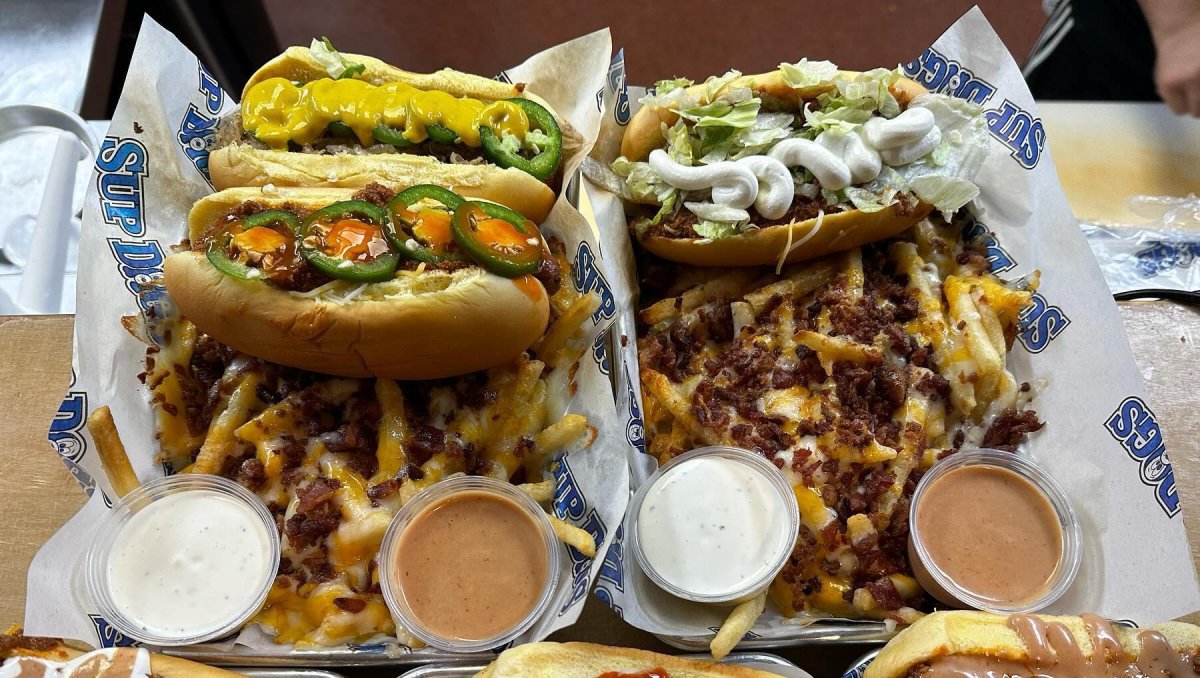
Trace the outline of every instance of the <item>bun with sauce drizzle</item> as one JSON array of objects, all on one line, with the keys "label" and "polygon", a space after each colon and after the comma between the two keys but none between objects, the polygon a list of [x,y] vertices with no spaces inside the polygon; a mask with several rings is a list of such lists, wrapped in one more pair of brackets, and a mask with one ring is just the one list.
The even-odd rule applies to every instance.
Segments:
[{"label": "bun with sauce drizzle", "polygon": [[[423,91],[439,91],[456,98],[468,97],[486,103],[521,99],[537,105],[551,116],[555,129],[569,149],[579,143],[578,134],[545,101],[525,90],[523,83],[508,83],[448,69],[426,74],[406,71],[369,56],[320,51],[318,40],[311,48],[293,46],[261,67],[248,82],[242,93],[242,109],[222,120],[215,146],[209,156],[209,172],[217,190],[234,187],[275,186],[358,188],[377,181],[396,190],[419,184],[436,184],[467,197],[502,203],[540,224],[557,200],[555,186],[561,184],[561,159],[550,176],[537,177],[515,166],[501,166],[484,154],[472,159],[452,159],[451,154],[457,146],[464,156],[478,150],[453,141],[440,144],[438,153],[431,151],[426,143],[397,147],[369,136],[367,145],[352,135],[338,140],[324,133],[316,143],[291,142],[285,149],[262,143],[242,123],[253,87],[277,77],[299,85],[325,79],[332,83],[349,78],[377,86],[400,82]],[[336,76],[331,71],[330,58],[354,68]]]},{"label": "bun with sauce drizzle", "polygon": [[[148,678],[155,675],[164,678],[235,678],[241,674],[175,657],[148,652],[149,672],[135,671],[137,648],[113,648],[95,651],[74,647],[59,639],[22,636],[19,629],[14,629],[0,636],[0,665],[5,666],[0,674],[9,675],[4,671],[15,665],[18,676],[34,675],[75,676],[93,678]],[[73,671],[64,674],[64,667],[69,661]]]},{"label": "bun with sauce drizzle", "polygon": [[[1141,660],[1166,670],[1160,675],[1180,678],[1200,675],[1194,662],[1200,649],[1200,628],[1187,623],[1169,622],[1147,629],[1112,626],[1095,616],[1004,615],[975,611],[943,611],[927,615],[902,631],[885,646],[866,670],[863,678],[901,678],[914,674],[930,677],[971,675],[971,666],[983,677],[986,667],[1003,672],[1018,667],[1064,678],[1083,678],[1126,675],[1124,668]],[[960,662],[954,674],[936,671],[940,662]],[[1112,640],[1105,649],[1105,637]]]},{"label": "bun with sauce drizzle", "polygon": [[[873,211],[847,208],[836,212],[826,210],[822,216],[787,221],[787,217],[761,220],[754,207],[748,208],[757,226],[744,227],[736,234],[707,239],[695,233],[681,234],[682,228],[664,229],[647,218],[631,221],[636,237],[646,250],[665,259],[700,266],[782,265],[851,249],[899,234],[930,214],[935,207],[910,194],[902,194],[893,202]],[[813,104],[823,94],[836,94],[833,80],[809,86],[792,87],[780,70],[760,74],[739,76],[720,87],[718,93],[747,87],[754,96],[762,100],[762,111],[794,113],[802,121],[804,108]],[[631,119],[622,138],[621,155],[628,161],[645,162],[653,150],[667,147],[666,132],[681,118],[673,102],[667,105],[643,105]],[[903,111],[919,97],[930,96],[925,88],[909,78],[898,77],[887,88]],[[708,82],[685,88],[703,103],[711,102]],[[852,81],[861,74],[851,71],[837,71],[836,77]]]},{"label": "bun with sauce drizzle", "polygon": [[[402,264],[388,280],[368,283],[333,280],[308,291],[287,290],[259,279],[242,279],[218,270],[201,245],[221,220],[234,220],[238,209],[253,204],[255,210],[277,209],[307,212],[350,199],[358,193],[342,188],[279,188],[269,193],[257,188],[233,188],[200,199],[188,214],[192,250],[173,253],[164,260],[163,279],[174,306],[201,331],[244,353],[280,364],[337,376],[406,379],[442,378],[489,368],[515,358],[544,334],[550,316],[547,288],[530,274],[511,279],[470,263],[448,270]],[[543,244],[542,257],[552,257]]]},{"label": "bun with sauce drizzle", "polygon": [[636,649],[613,647],[581,642],[558,643],[550,642],[539,642],[512,647],[504,652],[474,678],[600,678],[608,675],[635,678],[772,678],[775,674],[729,664],[720,664],[667,655]]}]

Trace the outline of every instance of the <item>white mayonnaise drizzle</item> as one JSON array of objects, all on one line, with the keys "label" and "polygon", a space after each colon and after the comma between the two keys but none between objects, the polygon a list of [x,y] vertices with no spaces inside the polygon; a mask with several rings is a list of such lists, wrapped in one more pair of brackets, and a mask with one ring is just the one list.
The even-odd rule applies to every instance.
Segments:
[{"label": "white mayonnaise drizzle", "polygon": [[[100,670],[108,668],[114,678],[145,678],[151,675],[150,657],[149,652],[141,648],[106,648],[93,651],[79,656],[69,661],[58,661],[42,658],[17,656],[9,658],[0,665],[0,678],[22,678],[38,675],[45,678],[70,678],[74,676],[93,676]],[[122,660],[121,665],[128,661],[128,673],[115,673],[111,668],[118,653],[123,657],[132,654],[132,660]]]},{"label": "white mayonnaise drizzle", "polygon": [[684,165],[674,160],[662,148],[651,151],[649,158],[650,167],[670,186],[687,191],[710,190],[713,204],[743,210],[753,205],[765,219],[779,219],[786,214],[795,196],[795,183],[788,168],[801,167],[810,172],[824,189],[835,191],[874,180],[881,173],[883,165],[896,166],[910,164],[931,152],[941,143],[942,137],[932,112],[925,108],[913,107],[890,119],[875,116],[851,132],[836,127],[823,132],[814,140],[791,138],[779,141],[766,154],[696,166]]}]

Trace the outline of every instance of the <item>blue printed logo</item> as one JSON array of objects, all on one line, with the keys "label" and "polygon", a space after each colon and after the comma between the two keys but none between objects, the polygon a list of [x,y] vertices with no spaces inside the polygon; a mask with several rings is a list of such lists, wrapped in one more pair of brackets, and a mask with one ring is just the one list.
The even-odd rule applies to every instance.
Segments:
[{"label": "blue printed logo", "polygon": [[1029,353],[1040,353],[1070,325],[1071,321],[1059,307],[1050,305],[1040,293],[1034,293],[1031,298],[1031,304],[1023,309],[1018,316],[1019,340]]},{"label": "blue printed logo", "polygon": [[133,242],[109,237],[108,243],[121,275],[125,279],[127,289],[136,296],[140,308],[147,310],[167,293],[161,282],[162,266],[165,257],[157,241]]},{"label": "blue printed logo", "polygon": [[1152,241],[1149,247],[1136,253],[1138,273],[1143,277],[1152,277],[1165,274],[1177,268],[1190,268],[1200,253],[1200,242],[1185,242],[1175,243]]},{"label": "blue printed logo", "polygon": [[202,64],[198,63],[199,83],[199,91],[204,97],[203,111],[192,102],[181,121],[177,136],[177,140],[184,153],[194,165],[203,178],[211,185],[208,162],[210,149],[214,145],[219,114],[224,101],[224,94],[216,80]]},{"label": "blue printed logo", "polygon": [[101,205],[102,217],[106,224],[119,227],[125,234],[136,237],[144,235],[142,190],[144,178],[148,176],[147,151],[138,140],[130,138],[105,137],[96,161],[97,177],[97,187]]},{"label": "blue printed logo", "polygon": [[932,92],[940,93],[968,100],[979,105],[985,104],[996,91],[995,87],[986,81],[976,76],[958,62],[947,58],[933,49],[925,49],[917,59],[902,66],[906,75]]},{"label": "blue printed logo", "polygon": [[603,320],[613,318],[616,310],[615,299],[605,277],[599,268],[598,261],[589,244],[585,241],[580,243],[574,260],[572,273],[574,286],[582,295],[593,291],[600,297],[600,304],[593,314],[593,323],[598,324]]},{"label": "blue printed logo", "polygon": [[879,651],[873,651],[860,659],[850,668],[843,674],[842,678],[863,678],[869,665],[870,665],[877,655]]},{"label": "blue printed logo", "polygon": [[[964,99],[980,105],[987,103],[997,91],[995,86],[979,77],[953,59],[949,59],[933,49],[925,49],[917,59],[903,66],[904,73],[915,81],[933,92],[945,94]],[[1041,120],[1035,118],[1012,102],[1006,99],[999,107],[986,112],[985,117],[990,133],[1010,150],[1010,154],[1024,169],[1032,169],[1037,165],[1045,145],[1045,131]]]},{"label": "blue printed logo", "polygon": [[1175,517],[1180,510],[1174,475],[1167,453],[1160,426],[1151,410],[1141,398],[1130,396],[1123,401],[1106,422],[1105,426],[1114,439],[1120,443],[1130,458],[1139,463],[1139,477],[1142,483],[1155,489],[1155,499],[1168,517]]},{"label": "blue printed logo", "polygon": [[625,378],[627,389],[628,413],[626,433],[627,441],[642,454],[646,452],[644,429],[644,423],[637,394],[627,363],[625,369]]},{"label": "blue printed logo", "polygon": [[596,364],[599,371],[605,375],[609,375],[611,371],[607,342],[607,334],[602,333],[596,340],[592,348],[593,359]]},{"label": "blue printed logo", "polygon": [[503,71],[494,77],[494,80],[505,83],[512,84],[513,82],[507,71]]},{"label": "blue printed logo", "polygon": [[616,53],[610,64],[607,80],[608,84],[608,89],[612,91],[616,97],[614,107],[614,117],[617,123],[622,126],[627,125],[631,118],[630,106],[628,97],[623,48]]},{"label": "blue printed logo", "polygon": [[[89,496],[93,493],[96,485],[95,481],[80,464],[87,451],[87,439],[83,433],[88,411],[86,392],[70,390],[61,404],[51,423],[48,435],[49,441],[75,479]],[[77,380],[73,371],[70,387],[74,387]]]},{"label": "blue printed logo", "polygon": [[98,639],[98,647],[103,648],[126,647],[136,647],[137,643],[132,639],[126,637],[102,617],[95,614],[88,615],[94,626]]},{"label": "blue printed logo", "polygon": [[1024,169],[1031,169],[1036,166],[1044,149],[1046,138],[1044,126],[1040,118],[1035,118],[1006,98],[1000,108],[987,111],[985,117],[989,130],[993,136],[1010,149],[1010,154]]},{"label": "blue printed logo", "polygon": [[[579,489],[565,456],[559,462],[554,471],[556,490],[553,501],[554,511],[556,516],[580,527],[592,535],[597,546],[603,543],[607,530],[597,511],[589,506],[586,498]],[[588,575],[591,559],[572,547],[567,548],[571,563],[571,593],[558,612],[560,617],[586,596],[588,588]]]},{"label": "blue printed logo", "polygon": [[1015,259],[1004,249],[1000,246],[996,237],[983,223],[970,219],[964,231],[964,238],[969,241],[978,243],[985,248],[985,255],[992,273],[997,274],[1013,269],[1018,265]]}]

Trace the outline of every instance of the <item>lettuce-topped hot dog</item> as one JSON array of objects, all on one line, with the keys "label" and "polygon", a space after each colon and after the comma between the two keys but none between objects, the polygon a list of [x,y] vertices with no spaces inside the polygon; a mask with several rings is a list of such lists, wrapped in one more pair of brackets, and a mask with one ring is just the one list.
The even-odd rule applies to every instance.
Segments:
[{"label": "lettuce-topped hot dog", "polygon": [[409,73],[370,57],[336,52],[327,41],[314,41],[310,48],[292,47],[260,69],[247,83],[239,112],[223,121],[216,146],[210,156],[210,173],[217,189],[242,186],[360,187],[375,180],[396,188],[422,184],[437,184],[468,197],[501,202],[536,221],[544,219],[554,201],[563,154],[563,133],[574,134],[543,101],[525,90],[523,84],[510,84],[447,69],[429,74]]}]

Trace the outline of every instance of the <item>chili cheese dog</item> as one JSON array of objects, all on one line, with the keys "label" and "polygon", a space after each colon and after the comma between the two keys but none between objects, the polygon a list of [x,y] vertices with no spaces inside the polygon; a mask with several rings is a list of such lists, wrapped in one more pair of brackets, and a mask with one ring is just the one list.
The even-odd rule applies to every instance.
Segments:
[{"label": "chili cheese dog", "polygon": [[174,657],[163,655],[132,647],[103,649],[88,651],[69,646],[59,639],[24,636],[16,629],[0,636],[0,676],[61,676],[65,678],[149,678],[156,675],[165,678],[233,678],[241,674]]},{"label": "chili cheese dog", "polygon": [[326,42],[314,40],[311,48],[292,47],[262,67],[246,84],[239,112],[223,120],[208,166],[216,189],[243,186],[361,187],[375,180],[397,189],[419,184],[437,184],[467,197],[501,202],[540,224],[553,205],[560,176],[564,131],[571,145],[574,133],[542,100],[518,85],[446,69],[429,74],[407,72],[367,56],[339,53]]},{"label": "chili cheese dog", "polygon": [[1190,624],[1171,622],[1148,629],[1117,628],[1098,616],[1003,615],[971,611],[936,612],[917,621],[890,641],[866,669],[865,678],[886,678],[958,676],[1053,676],[1065,678],[1086,678],[1092,676],[1158,676],[1172,678],[1200,676],[1200,629]]},{"label": "chili cheese dog", "polygon": [[170,255],[164,263],[164,283],[176,307],[202,331],[242,352],[275,363],[338,376],[427,380],[482,370],[513,359],[543,335],[549,318],[548,288],[557,290],[558,268],[534,224],[499,204],[469,201],[436,185],[420,185],[395,194],[377,184],[360,191],[336,188],[227,189],[199,200],[189,214],[190,249]]},{"label": "chili cheese dog", "polygon": [[677,262],[709,266],[783,264],[845,250],[901,233],[935,209],[951,214],[979,193],[971,179],[987,150],[987,134],[979,106],[928,92],[896,71],[880,69],[864,73],[840,71],[831,63],[805,61],[755,76],[731,73],[695,86],[685,80],[661,82],[628,124],[608,185],[634,205],[633,231],[647,251]]},{"label": "chili cheese dog", "polygon": [[516,646],[506,650],[485,669],[477,674],[475,678],[687,678],[768,678],[775,675],[746,667],[689,659],[641,650],[577,642],[562,643],[540,642]]}]

